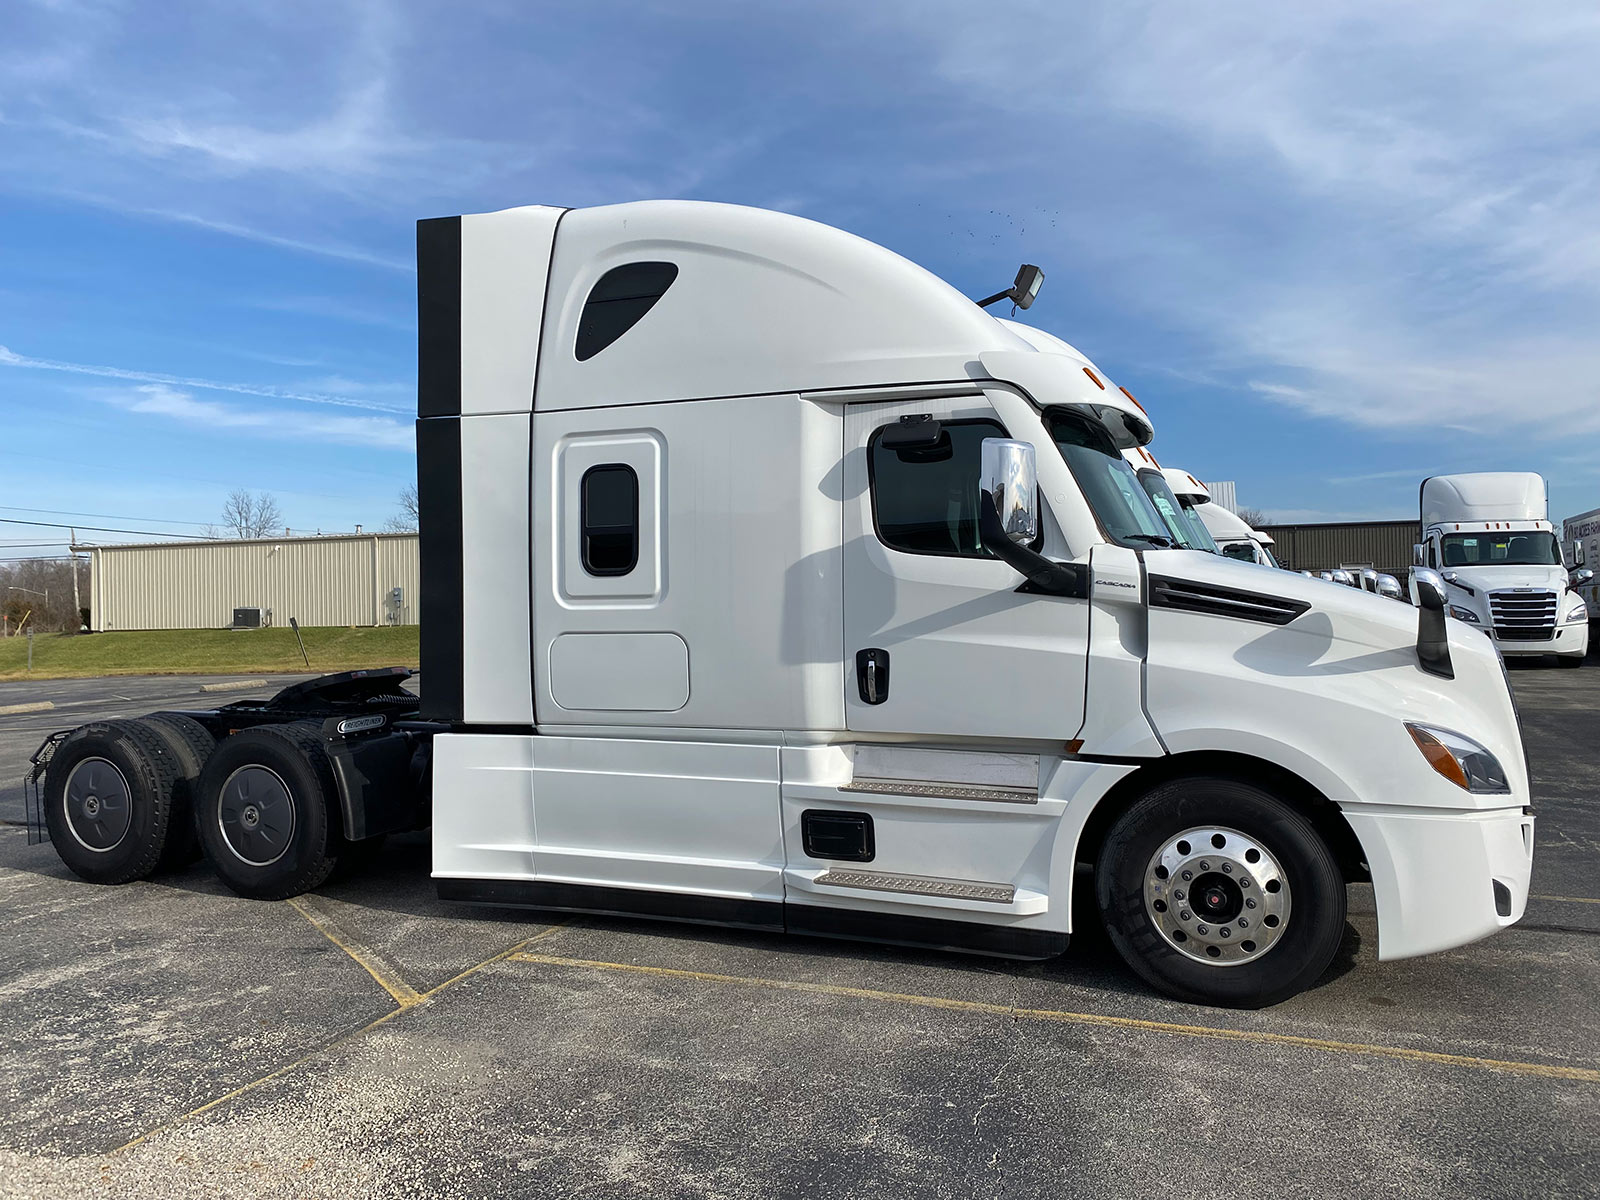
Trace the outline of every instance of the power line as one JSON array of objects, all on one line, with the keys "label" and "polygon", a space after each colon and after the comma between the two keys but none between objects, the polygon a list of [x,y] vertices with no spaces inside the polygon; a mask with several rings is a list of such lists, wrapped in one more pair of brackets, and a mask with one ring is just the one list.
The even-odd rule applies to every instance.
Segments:
[{"label": "power line", "polygon": [[179,538],[208,541],[214,540],[203,535],[176,533],[168,531],[135,530],[118,528],[98,527],[50,522],[32,521],[0,517],[0,523],[4,523],[72,530],[79,529],[95,532],[111,532],[161,538]]},{"label": "power line", "polygon": [[203,528],[208,523],[197,521],[136,516],[125,514],[112,514],[81,512],[66,510],[42,509],[0,505],[0,511],[22,511],[36,514],[81,516],[86,517],[172,524],[185,524]]}]

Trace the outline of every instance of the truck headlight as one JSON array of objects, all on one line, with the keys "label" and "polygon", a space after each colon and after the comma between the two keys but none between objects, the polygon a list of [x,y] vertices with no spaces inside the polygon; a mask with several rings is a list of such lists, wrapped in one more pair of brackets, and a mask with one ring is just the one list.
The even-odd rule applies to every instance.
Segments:
[{"label": "truck headlight", "polygon": [[1466,736],[1448,730],[1407,722],[1406,728],[1429,764],[1438,774],[1473,794],[1495,794],[1508,793],[1510,789],[1503,770],[1497,759],[1484,747]]},{"label": "truck headlight", "polygon": [[1588,620],[1589,616],[1587,606],[1581,599],[1563,618],[1563,623],[1576,623]]},{"label": "truck headlight", "polygon": [[1468,609],[1452,605],[1448,609],[1449,616],[1467,623],[1480,624],[1480,619],[1477,614]]}]

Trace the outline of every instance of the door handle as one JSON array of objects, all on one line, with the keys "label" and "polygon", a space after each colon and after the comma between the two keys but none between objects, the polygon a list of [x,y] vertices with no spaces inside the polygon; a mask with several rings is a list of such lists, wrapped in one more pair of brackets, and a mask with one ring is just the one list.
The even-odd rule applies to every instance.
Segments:
[{"label": "door handle", "polygon": [[859,694],[862,701],[870,706],[880,704],[887,700],[890,680],[888,651],[878,648],[869,648],[858,651],[856,658]]}]

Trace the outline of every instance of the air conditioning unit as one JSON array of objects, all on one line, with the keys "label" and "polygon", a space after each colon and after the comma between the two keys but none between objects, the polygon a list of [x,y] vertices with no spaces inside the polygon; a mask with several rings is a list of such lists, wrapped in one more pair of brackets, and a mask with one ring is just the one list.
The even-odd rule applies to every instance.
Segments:
[{"label": "air conditioning unit", "polygon": [[262,609],[258,607],[236,607],[233,611],[232,629],[258,629],[262,627]]}]

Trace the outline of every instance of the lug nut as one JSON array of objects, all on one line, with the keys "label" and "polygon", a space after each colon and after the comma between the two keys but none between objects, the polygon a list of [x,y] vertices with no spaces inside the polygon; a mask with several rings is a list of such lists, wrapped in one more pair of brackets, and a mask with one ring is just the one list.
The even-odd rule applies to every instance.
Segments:
[{"label": "lug nut", "polygon": [[1249,924],[1249,919],[1241,915],[1236,922],[1240,928],[1246,928]]},{"label": "lug nut", "polygon": [[1188,881],[1192,879],[1192,871],[1186,870],[1182,872],[1181,878],[1185,881]]},{"label": "lug nut", "polygon": [[1221,866],[1221,871],[1225,874],[1232,874],[1233,869],[1231,865],[1232,864],[1224,863]]},{"label": "lug nut", "polygon": [[1181,889],[1175,889],[1173,892],[1173,897],[1177,900],[1182,901],[1185,897],[1185,892]]},{"label": "lug nut", "polygon": [[1209,930],[1208,926],[1204,924],[1200,924],[1196,926],[1196,933],[1203,935],[1207,934]]},{"label": "lug nut", "polygon": [[1188,909],[1180,910],[1179,917],[1181,921],[1188,921],[1192,919],[1192,914]]},{"label": "lug nut", "polygon": [[1230,937],[1230,929],[1225,926],[1220,928],[1219,933],[1222,938],[1226,938]]},{"label": "lug nut", "polygon": [[1246,899],[1245,903],[1247,908],[1254,909],[1256,906],[1256,902],[1252,899]]}]

